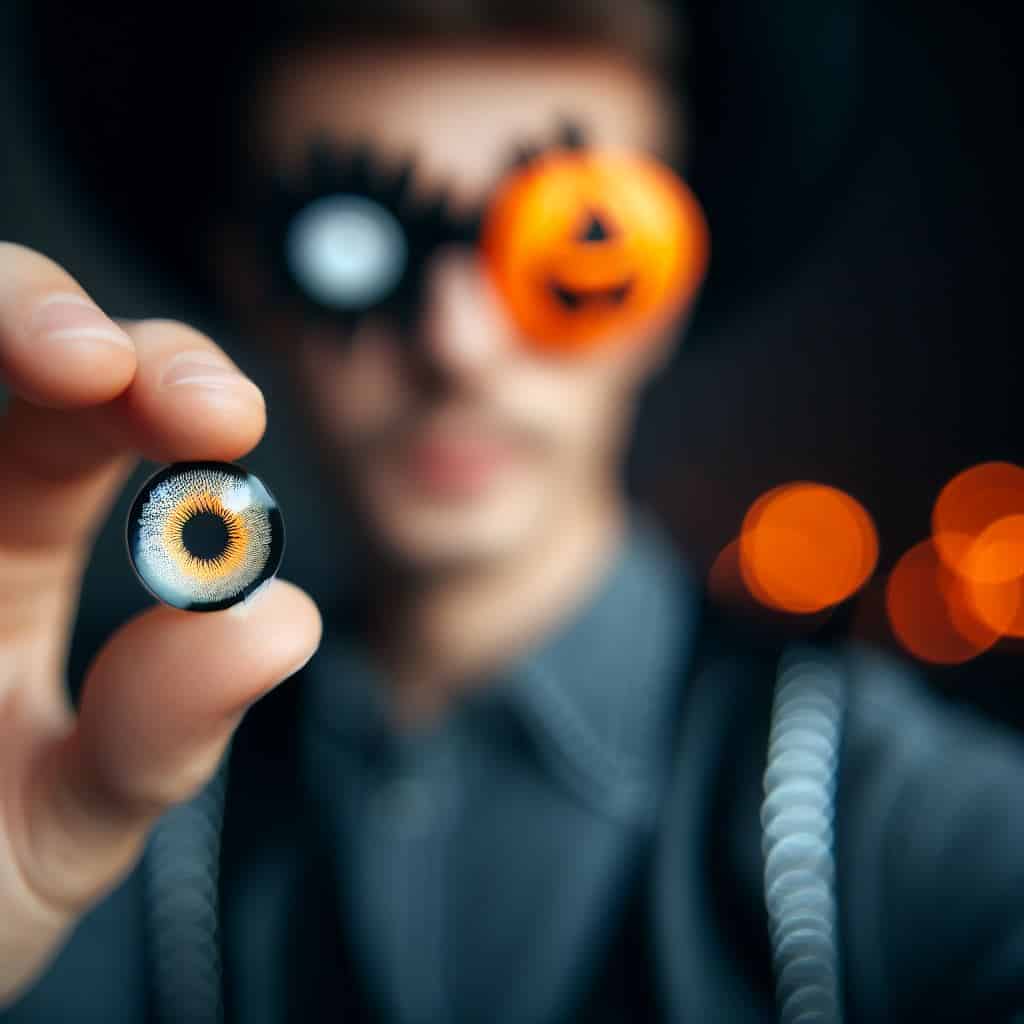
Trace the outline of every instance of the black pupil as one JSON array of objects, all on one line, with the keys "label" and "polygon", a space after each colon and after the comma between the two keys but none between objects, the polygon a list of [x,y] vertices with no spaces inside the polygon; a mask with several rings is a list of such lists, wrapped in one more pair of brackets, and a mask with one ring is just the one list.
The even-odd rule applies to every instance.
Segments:
[{"label": "black pupil", "polygon": [[209,560],[222,555],[228,546],[229,536],[226,524],[221,517],[211,512],[204,511],[196,514],[186,521],[182,529],[182,543],[186,550],[195,558]]}]

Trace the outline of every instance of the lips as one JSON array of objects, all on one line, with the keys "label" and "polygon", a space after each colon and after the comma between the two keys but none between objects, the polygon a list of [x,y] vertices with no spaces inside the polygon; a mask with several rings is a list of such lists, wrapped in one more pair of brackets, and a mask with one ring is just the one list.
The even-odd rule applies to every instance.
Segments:
[{"label": "lips", "polygon": [[516,460],[516,452],[511,444],[495,437],[438,434],[424,436],[415,440],[407,451],[405,464],[411,480],[421,491],[436,497],[468,497],[483,491],[499,473]]},{"label": "lips", "polygon": [[606,306],[617,307],[622,305],[630,295],[634,283],[632,278],[621,283],[601,288],[591,289],[572,288],[554,279],[549,280],[548,285],[549,292],[564,309],[574,312],[592,306]]}]

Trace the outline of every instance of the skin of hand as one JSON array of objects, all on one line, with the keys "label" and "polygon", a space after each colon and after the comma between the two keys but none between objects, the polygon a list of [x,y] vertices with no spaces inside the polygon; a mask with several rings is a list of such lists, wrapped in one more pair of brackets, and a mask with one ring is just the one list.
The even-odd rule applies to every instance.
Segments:
[{"label": "skin of hand", "polygon": [[0,422],[0,770],[0,1008],[14,1001],[47,965],[79,917],[132,870],[154,821],[167,808],[190,797],[209,779],[246,708],[309,661],[319,642],[322,621],[310,597],[286,581],[274,580],[252,600],[220,612],[195,614],[157,605],[126,623],[110,638],[89,669],[78,714],[70,706],[64,683],[64,664],[83,571],[94,534],[134,461],[235,460],[258,443],[266,424],[262,393],[210,339],[183,324],[157,320],[118,324],[106,316],[64,270],[39,253],[11,244],[0,244],[0,375],[11,396]]}]

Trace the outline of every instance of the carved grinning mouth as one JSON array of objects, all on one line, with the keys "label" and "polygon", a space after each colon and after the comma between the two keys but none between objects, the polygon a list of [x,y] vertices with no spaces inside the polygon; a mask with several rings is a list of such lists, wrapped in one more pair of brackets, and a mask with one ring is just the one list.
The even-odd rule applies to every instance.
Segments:
[{"label": "carved grinning mouth", "polygon": [[548,280],[548,289],[557,302],[566,310],[575,312],[587,307],[601,305],[617,307],[622,305],[630,294],[634,283],[632,278],[622,283],[607,287],[595,289],[585,289],[571,288],[554,279]]}]

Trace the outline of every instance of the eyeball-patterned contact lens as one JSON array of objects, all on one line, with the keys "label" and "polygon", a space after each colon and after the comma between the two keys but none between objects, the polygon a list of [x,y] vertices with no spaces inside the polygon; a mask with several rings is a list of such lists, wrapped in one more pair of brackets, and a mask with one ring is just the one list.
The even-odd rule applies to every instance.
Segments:
[{"label": "eyeball-patterned contact lens", "polygon": [[133,503],[127,521],[126,538],[131,565],[144,586],[160,601],[181,609],[196,611],[214,611],[236,604],[277,573],[284,548],[284,524],[277,502],[259,478],[234,464],[214,462],[173,463],[159,471],[144,484]]}]

